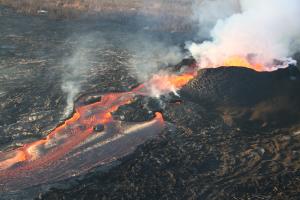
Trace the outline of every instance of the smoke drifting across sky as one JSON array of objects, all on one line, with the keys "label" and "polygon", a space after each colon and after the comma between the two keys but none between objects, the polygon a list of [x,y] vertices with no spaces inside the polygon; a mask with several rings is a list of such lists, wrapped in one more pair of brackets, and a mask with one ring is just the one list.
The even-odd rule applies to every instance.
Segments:
[{"label": "smoke drifting across sky", "polygon": [[222,66],[226,60],[231,57],[238,56],[244,58],[250,63],[259,63],[263,65],[263,70],[267,71],[286,66],[286,64],[292,62],[290,57],[299,50],[300,23],[296,20],[300,13],[300,0],[294,0],[229,0],[226,5],[222,0],[204,0],[199,6],[198,10],[196,8],[196,17],[198,12],[198,20],[201,28],[200,35],[204,38],[205,30],[210,27],[212,23],[216,22],[209,34],[211,40],[203,42],[199,44],[195,43],[188,43],[187,48],[198,62],[201,68]]},{"label": "smoke drifting across sky", "polygon": [[[165,68],[166,66],[171,65],[175,65],[181,61],[184,56],[179,47],[173,45],[163,41],[159,41],[156,39],[147,37],[141,34],[140,37],[129,44],[127,44],[129,48],[132,53],[132,57],[129,61],[130,71],[137,79],[140,82],[144,82],[148,80],[155,74],[160,74],[161,76],[166,78],[168,75],[167,71],[162,72],[161,70]],[[155,84],[151,84],[147,86],[150,87],[151,92],[150,96],[159,98],[164,92],[157,88]],[[164,82],[166,88],[168,84],[171,88],[171,83]],[[174,87],[171,91],[177,91]]]},{"label": "smoke drifting across sky", "polygon": [[137,79],[142,82],[147,80],[154,74],[152,73],[156,73],[161,69],[169,65],[174,65],[178,63],[183,59],[183,55],[179,47],[173,46],[169,44],[164,43],[163,41],[159,41],[154,39],[150,39],[144,36],[139,36],[141,37],[135,41],[137,42],[132,42],[128,45],[133,56],[130,60],[131,72],[136,75]]}]

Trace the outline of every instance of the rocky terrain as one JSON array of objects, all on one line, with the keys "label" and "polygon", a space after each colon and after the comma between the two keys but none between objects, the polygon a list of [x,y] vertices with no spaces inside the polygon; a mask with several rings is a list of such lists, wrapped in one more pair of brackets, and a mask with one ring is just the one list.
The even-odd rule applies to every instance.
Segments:
[{"label": "rocky terrain", "polygon": [[[39,193],[29,190],[24,191],[23,196],[9,196],[5,199],[229,199],[298,199],[300,192],[300,162],[299,91],[300,73],[295,67],[269,72],[258,72],[242,67],[221,68],[200,70],[198,76],[179,91],[180,97],[172,95],[158,99],[146,97],[138,97],[130,104],[121,107],[113,114],[114,118],[126,121],[143,121],[151,119],[156,111],[161,111],[168,126],[159,138],[149,141],[142,145],[132,154],[119,160],[111,166],[94,169],[87,175],[66,180],[56,184],[41,186]],[[114,21],[80,21],[51,20],[43,16],[34,17],[21,15],[5,7],[0,7],[0,89],[0,150],[4,151],[44,137],[54,128],[65,119],[69,93],[63,90],[64,83],[80,83],[79,93],[73,98],[86,97],[107,92],[127,91],[136,86],[139,82],[131,72],[129,59],[134,55],[122,41],[136,40],[136,34],[148,35],[147,31],[141,32],[134,20],[125,24]],[[168,38],[170,43],[179,44],[186,40],[183,35],[150,32],[152,37],[155,33],[160,38]],[[89,55],[88,61],[77,59],[81,54],[76,53],[77,48],[84,55]],[[73,71],[69,66],[76,61],[80,67]]]},{"label": "rocky terrain", "polygon": [[[152,141],[140,148],[120,165],[105,173],[92,173],[91,176],[79,181],[69,189],[62,190],[57,188],[40,197],[40,199],[170,199],[297,199],[299,195],[299,151],[299,95],[298,95],[300,75],[296,69],[286,69],[268,73],[260,73],[244,68],[235,67],[201,70],[198,77],[181,90],[181,97],[164,101],[163,115],[169,123],[169,129],[165,131],[161,139]],[[126,115],[126,120],[133,121],[137,116],[144,117],[145,113],[141,112],[140,105],[145,105],[145,100],[139,99],[133,104],[120,109],[119,114]],[[150,99],[148,108],[157,109]]]},{"label": "rocky terrain", "polygon": [[[104,17],[118,21],[126,21],[128,16],[136,16],[140,18],[145,18],[152,25],[146,28],[174,31],[190,31],[192,28],[191,15],[194,1],[190,0],[162,0],[147,1],[143,0],[116,0],[112,1],[108,0],[52,0],[41,1],[37,0],[0,0],[0,5],[3,5],[11,7],[22,13],[33,15],[38,15],[45,16],[50,18],[59,19],[63,18],[74,19],[99,16]],[[142,22],[145,19],[141,19]]]}]

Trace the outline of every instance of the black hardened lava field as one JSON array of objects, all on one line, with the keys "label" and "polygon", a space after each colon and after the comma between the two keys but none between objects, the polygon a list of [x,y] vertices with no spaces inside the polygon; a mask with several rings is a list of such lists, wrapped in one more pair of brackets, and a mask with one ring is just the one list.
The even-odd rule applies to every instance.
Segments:
[{"label": "black hardened lava field", "polygon": [[[22,3],[15,1],[0,1],[0,200],[39,200],[158,199],[197,199],[201,200],[222,199],[246,200],[300,199],[300,53],[300,25],[295,25],[290,16],[300,12],[300,3],[296,0],[274,0],[270,13],[265,10],[267,4],[257,0],[224,1],[219,0],[179,1],[154,1],[153,4],[127,0],[122,3],[99,1],[62,1],[54,6],[48,0],[44,5],[27,0]],[[286,19],[277,25],[273,19]],[[66,10],[72,13],[71,17],[64,17]],[[281,29],[272,30],[274,24]],[[206,11],[211,14],[198,14]]]}]

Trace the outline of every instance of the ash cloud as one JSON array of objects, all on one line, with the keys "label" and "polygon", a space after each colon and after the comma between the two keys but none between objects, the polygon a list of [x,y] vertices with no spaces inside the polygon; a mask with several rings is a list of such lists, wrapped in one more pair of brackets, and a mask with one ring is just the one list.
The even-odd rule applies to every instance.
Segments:
[{"label": "ash cloud", "polygon": [[[287,64],[296,63],[290,57],[294,55],[299,49],[300,23],[298,23],[297,17],[300,13],[300,0],[248,0],[232,1],[226,6],[220,7],[222,1],[207,1],[203,2],[204,8],[201,8],[201,3],[198,12],[202,10],[209,15],[198,13],[198,22],[208,29],[215,20],[216,23],[209,34],[210,39],[201,43],[188,43],[187,46],[188,49],[198,62],[201,68],[210,67],[217,67],[223,64],[226,58],[234,56],[240,56],[248,59],[250,63],[259,63],[263,64],[264,70],[268,71],[287,66]],[[236,12],[228,17],[237,7],[240,11]],[[200,36],[205,36],[206,33],[200,31]]]}]

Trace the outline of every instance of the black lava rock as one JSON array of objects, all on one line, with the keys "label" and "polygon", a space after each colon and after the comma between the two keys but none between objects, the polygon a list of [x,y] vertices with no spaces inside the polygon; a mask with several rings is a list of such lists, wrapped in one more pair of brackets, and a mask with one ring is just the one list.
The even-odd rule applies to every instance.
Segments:
[{"label": "black lava rock", "polygon": [[220,67],[222,68],[200,70],[198,76],[182,89],[181,94],[190,98],[191,100],[200,102],[202,101],[212,103],[225,105],[246,106],[251,106],[261,101],[275,96],[284,95],[293,96],[300,87],[300,75],[298,70],[297,75],[294,71],[293,74],[294,80],[291,80],[291,69],[283,69],[272,72],[257,72],[248,68],[236,67]]},{"label": "black lava rock", "polygon": [[[201,70],[198,77],[181,90],[181,99],[177,100],[164,101],[163,113],[166,121],[172,126],[164,132],[161,139],[144,144],[126,160],[106,173],[94,173],[68,189],[53,189],[47,193],[40,196],[41,199],[203,199],[298,199],[300,193],[299,184],[299,154],[297,150],[300,146],[299,97],[299,75],[292,74],[296,79],[290,80],[290,69],[259,73],[248,69],[234,67],[236,68],[225,68]],[[121,114],[133,119],[144,116],[148,109],[156,105],[139,98],[131,104],[123,106],[114,116]]]},{"label": "black lava rock", "polygon": [[104,126],[103,124],[98,124],[94,127],[94,131],[99,132],[103,131],[105,127]]}]

